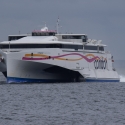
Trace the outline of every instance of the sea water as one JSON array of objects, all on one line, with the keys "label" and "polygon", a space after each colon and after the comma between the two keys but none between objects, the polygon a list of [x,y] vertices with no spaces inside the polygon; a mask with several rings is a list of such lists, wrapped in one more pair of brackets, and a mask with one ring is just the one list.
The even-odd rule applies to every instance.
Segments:
[{"label": "sea water", "polygon": [[122,82],[116,83],[85,83],[87,82],[81,83],[70,83],[40,84],[6,84],[5,79],[1,73],[0,78],[0,125],[57,125],[125,125],[125,65],[125,61],[121,66],[121,62],[116,62],[115,66],[118,71],[120,75],[120,81]]}]

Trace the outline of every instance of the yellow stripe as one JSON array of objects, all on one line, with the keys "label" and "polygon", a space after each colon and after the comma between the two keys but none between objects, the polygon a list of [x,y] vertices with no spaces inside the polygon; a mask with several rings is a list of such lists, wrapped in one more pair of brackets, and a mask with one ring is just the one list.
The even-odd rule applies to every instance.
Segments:
[{"label": "yellow stripe", "polygon": [[87,54],[86,57],[90,56],[95,57],[93,54]]},{"label": "yellow stripe", "polygon": [[56,58],[54,59],[61,60],[74,61],[81,60],[82,58],[77,59],[73,59],[61,58]]},{"label": "yellow stripe", "polygon": [[[40,54],[33,54],[33,56],[37,56],[46,57],[50,57],[48,55]],[[32,56],[32,54],[25,54],[25,58],[26,57]]]}]

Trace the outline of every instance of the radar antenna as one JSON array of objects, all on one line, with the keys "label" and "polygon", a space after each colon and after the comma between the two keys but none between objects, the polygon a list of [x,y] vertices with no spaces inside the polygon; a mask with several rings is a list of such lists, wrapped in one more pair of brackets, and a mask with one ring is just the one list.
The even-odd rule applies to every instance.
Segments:
[{"label": "radar antenna", "polygon": [[45,26],[40,30],[43,31],[48,31],[48,26],[47,28],[46,23],[45,21]]}]

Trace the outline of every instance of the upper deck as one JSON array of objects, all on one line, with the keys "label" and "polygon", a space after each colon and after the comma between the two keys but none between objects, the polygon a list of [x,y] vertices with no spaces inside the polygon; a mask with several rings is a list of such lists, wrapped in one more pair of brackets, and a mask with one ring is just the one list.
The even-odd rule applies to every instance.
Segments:
[{"label": "upper deck", "polygon": [[85,51],[91,52],[95,52],[104,51],[104,44],[101,44],[101,41],[92,40],[88,39],[87,35],[85,34],[57,34],[57,32],[53,30],[48,30],[46,26],[43,31],[43,29],[39,30],[34,30],[31,34],[27,34],[11,35],[8,36],[8,41],[4,41],[0,43],[0,48],[3,49],[13,49],[34,48],[57,48],[74,49],[76,50],[81,49]]},{"label": "upper deck", "polygon": [[30,34],[25,34],[13,35],[9,35],[8,37],[8,41],[12,41],[20,39],[24,37],[31,36],[35,37],[38,36],[53,36],[57,37],[58,41],[64,41],[67,42],[65,41],[70,42],[85,42],[83,43],[87,42],[88,39],[86,34],[57,34],[57,32],[53,30],[41,31],[42,30],[38,31],[40,30],[35,30]]}]

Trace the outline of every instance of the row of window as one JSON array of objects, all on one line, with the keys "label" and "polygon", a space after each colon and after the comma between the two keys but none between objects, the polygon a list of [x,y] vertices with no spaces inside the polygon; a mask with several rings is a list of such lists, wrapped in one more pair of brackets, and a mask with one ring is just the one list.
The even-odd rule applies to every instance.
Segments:
[{"label": "row of window", "polygon": [[62,39],[86,39],[86,36],[84,35],[81,36],[80,34],[80,36],[76,35],[64,35],[63,34]]},{"label": "row of window", "polygon": [[[13,47],[13,49],[20,48],[62,48],[73,49],[78,50],[79,49],[83,49],[83,45],[75,45],[61,44],[10,44],[10,48],[12,49]],[[0,45],[0,48],[3,49],[8,49],[9,47],[9,45]]]},{"label": "row of window", "polygon": [[82,39],[83,42],[86,42],[87,40],[87,36],[85,35],[80,36],[76,35],[77,36],[73,35],[64,35],[63,34],[62,39]]},{"label": "row of window", "polygon": [[32,32],[32,36],[55,36],[55,32]]},{"label": "row of window", "polygon": [[[7,43],[6,45],[4,44],[5,45],[0,45],[0,48],[3,49],[8,49],[9,47],[14,49],[18,48],[16,49],[21,48],[62,48],[73,49],[78,50],[79,49],[83,49],[83,45],[77,45],[63,44],[10,44],[10,47]],[[93,50],[97,51],[98,50],[98,46],[89,46],[85,45],[84,48],[84,50]],[[99,47],[100,52],[101,51],[104,51],[104,47]]]},{"label": "row of window", "polygon": [[[93,50],[97,51],[98,50],[98,46],[89,46],[85,45],[84,48],[86,50]],[[102,51],[104,51],[104,47],[103,46],[99,46],[99,50]]]},{"label": "row of window", "polygon": [[20,39],[24,37],[27,37],[25,36],[9,36],[8,39],[8,41],[16,40]]}]

